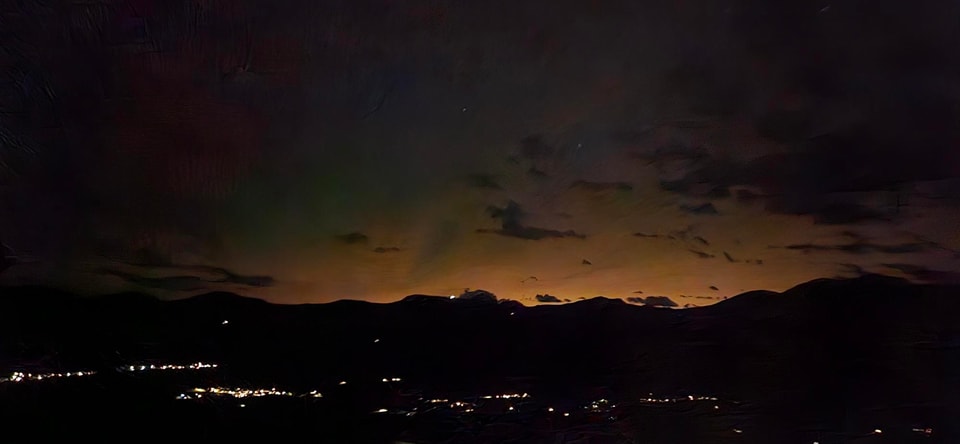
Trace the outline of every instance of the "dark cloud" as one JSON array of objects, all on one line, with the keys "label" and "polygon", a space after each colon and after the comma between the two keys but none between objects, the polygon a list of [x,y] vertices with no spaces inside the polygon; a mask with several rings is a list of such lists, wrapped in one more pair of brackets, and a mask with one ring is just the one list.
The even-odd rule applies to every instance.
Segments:
[{"label": "dark cloud", "polygon": [[862,241],[852,243],[827,245],[813,244],[793,244],[782,247],[782,248],[807,252],[822,251],[838,251],[851,254],[863,254],[874,253],[897,254],[917,253],[929,249],[931,245],[925,242],[917,242],[885,245]]},{"label": "dark cloud", "polygon": [[814,213],[814,222],[820,224],[851,224],[871,220],[880,220],[887,219],[887,215],[881,212],[863,205],[855,204],[835,204],[822,207]]},{"label": "dark cloud", "polygon": [[865,270],[860,266],[856,264],[848,263],[840,263],[841,271],[841,277],[848,277],[851,275],[855,277],[863,276],[867,274],[866,270]]},{"label": "dark cloud", "polygon": [[767,197],[763,195],[748,189],[738,189],[736,192],[736,199],[741,202],[752,202],[765,197]]},{"label": "dark cloud", "polygon": [[581,263],[583,265],[592,265],[592,262],[589,261],[585,259],[583,259]]},{"label": "dark cloud", "polygon": [[960,250],[955,249],[942,244],[938,242],[933,241],[928,238],[919,235],[915,235],[915,239],[922,242],[927,245],[934,249],[938,249],[952,254],[955,259],[960,259]]},{"label": "dark cloud", "polygon": [[536,301],[542,303],[560,303],[561,301],[560,299],[555,296],[547,294],[544,295],[538,294],[535,297]]},{"label": "dark cloud", "polygon": [[674,240],[676,239],[687,240],[694,229],[692,225],[680,230],[671,231],[667,238]]},{"label": "dark cloud", "polygon": [[229,270],[220,267],[201,265],[158,263],[132,263],[126,262],[122,264],[145,270],[170,271],[181,273],[198,274],[206,275],[206,277],[187,275],[168,277],[154,278],[135,273],[129,273],[113,269],[102,269],[101,272],[123,278],[133,283],[150,288],[175,290],[177,288],[183,288],[183,290],[192,290],[191,286],[195,284],[202,288],[208,287],[212,284],[232,284],[250,287],[270,287],[276,285],[276,279],[270,276],[246,275],[237,274]]},{"label": "dark cloud", "polygon": [[708,289],[714,290],[712,291],[717,291],[719,290],[718,287],[712,285],[708,287],[710,288]]},{"label": "dark cloud", "polygon": [[495,175],[483,174],[474,174],[469,176],[471,186],[478,188],[500,190],[502,188],[497,181]]},{"label": "dark cloud", "polygon": [[729,197],[731,194],[729,188],[725,186],[699,182],[694,183],[684,180],[675,180],[671,181],[661,181],[659,185],[661,189],[665,191],[683,194],[695,197],[710,198],[716,199]]},{"label": "dark cloud", "polygon": [[644,302],[644,298],[642,297],[627,297],[626,300],[627,302],[637,304],[643,304]]},{"label": "dark cloud", "polygon": [[789,200],[778,196],[778,198],[768,200],[767,210],[782,214],[807,215],[812,216],[815,224],[836,225],[853,224],[873,220],[890,220],[890,214],[858,203],[841,202],[829,203],[829,199],[825,197],[821,200],[814,201],[810,200]]},{"label": "dark cloud", "polygon": [[478,302],[497,303],[498,299],[494,293],[484,290],[480,289],[476,290],[465,289],[465,291],[460,295],[458,299]]},{"label": "dark cloud", "polygon": [[638,294],[643,294],[644,292],[640,290],[636,290],[638,291],[634,291],[633,293]]},{"label": "dark cloud", "polygon": [[530,276],[521,280],[521,283],[524,283],[528,281],[539,281],[539,279],[535,276]]},{"label": "dark cloud", "polygon": [[724,251],[723,254],[727,261],[731,263],[735,263],[737,262],[728,252]]},{"label": "dark cloud", "polygon": [[633,188],[631,184],[623,182],[595,182],[580,180],[571,183],[571,188],[579,189],[593,192],[614,191],[631,191]]},{"label": "dark cloud", "polygon": [[676,307],[679,305],[667,296],[647,296],[649,297],[643,298],[643,302],[645,305],[657,307]]},{"label": "dark cloud", "polygon": [[141,276],[116,270],[108,269],[100,269],[101,273],[118,277],[128,282],[145,288],[169,291],[193,291],[209,289],[212,282],[196,276],[175,276],[155,278]]},{"label": "dark cloud", "polygon": [[694,254],[698,257],[704,259],[708,259],[713,258],[716,256],[702,251],[691,249],[686,250]]},{"label": "dark cloud", "polygon": [[709,246],[710,244],[706,239],[700,236],[694,236],[693,239],[694,240],[699,242],[704,245]]},{"label": "dark cloud", "polygon": [[712,203],[705,203],[698,205],[681,205],[680,208],[683,211],[691,214],[700,215],[714,215],[719,214],[718,212]]},{"label": "dark cloud", "polygon": [[[883,219],[887,213],[899,211],[903,199],[898,199],[887,208],[871,208],[861,197],[838,203],[830,201],[842,193],[896,192],[911,182],[955,179],[960,177],[960,167],[952,153],[960,131],[954,123],[960,116],[960,100],[954,95],[944,94],[927,81],[931,78],[948,78],[955,62],[910,69],[902,64],[844,66],[834,73],[823,67],[807,67],[823,79],[853,83],[858,75],[856,94],[852,88],[830,99],[820,94],[809,78],[789,79],[778,96],[756,115],[754,126],[763,137],[789,145],[789,150],[741,161],[706,154],[687,164],[681,178],[672,177],[660,185],[663,190],[688,195],[697,195],[697,191],[738,187],[737,199],[743,202],[764,199],[770,212],[811,215],[821,224],[841,224]],[[853,118],[850,109],[858,110]],[[890,54],[883,50],[873,54]],[[863,25],[851,23],[854,28]]]},{"label": "dark cloud", "polygon": [[532,177],[537,178],[545,178],[547,177],[547,173],[532,166],[527,170],[527,174]]},{"label": "dark cloud", "polygon": [[839,233],[843,236],[857,240],[861,240],[865,239],[865,237],[854,231],[848,230],[844,230]]},{"label": "dark cloud", "polygon": [[[864,125],[797,141],[792,151],[764,156],[742,163],[716,158],[702,160],[681,178],[662,188],[668,191],[691,195],[692,185],[721,187],[744,186],[762,190],[759,194],[751,189],[737,189],[737,199],[743,203],[763,199],[769,212],[813,216],[816,222],[824,224],[850,224],[873,220],[885,220],[902,205],[891,203],[890,208],[872,208],[848,193],[880,192],[897,193],[902,184],[917,181],[934,180],[960,176],[960,168],[953,162],[942,162],[950,158],[947,140],[960,136],[956,128],[939,135],[918,134],[901,122],[890,127]],[[945,128],[948,116],[960,117],[960,111],[943,109],[943,114],[932,119]],[[929,127],[927,123],[915,122],[920,127]]]},{"label": "dark cloud", "polygon": [[[701,146],[691,146],[680,143],[668,143],[654,147],[653,150],[633,151],[628,154],[630,158],[642,161],[647,165],[653,165],[659,168],[673,164],[697,164],[710,158],[709,152]],[[624,144],[631,145],[650,143],[660,133],[671,125],[662,125],[655,128],[650,128],[644,131],[622,131],[614,134],[614,139]],[[681,128],[673,126],[672,129],[695,129],[693,128]]]},{"label": "dark cloud", "polygon": [[638,232],[632,234],[637,237],[648,238],[658,238],[662,236],[658,234],[653,234]]},{"label": "dark cloud", "polygon": [[539,240],[549,238],[574,238],[585,239],[586,235],[578,233],[572,230],[568,230],[564,231],[525,226],[521,224],[524,214],[519,205],[513,201],[509,201],[507,205],[502,208],[491,206],[487,209],[488,214],[493,218],[500,219],[502,228],[498,230],[482,229],[475,230],[479,233],[491,233],[509,237],[513,237],[530,240]]},{"label": "dark cloud", "polygon": [[378,247],[373,250],[373,251],[377,253],[382,253],[397,252],[401,251],[401,249],[397,247]]},{"label": "dark cloud", "polygon": [[931,283],[953,284],[960,283],[960,273],[953,271],[947,271],[935,270],[919,265],[900,263],[884,263],[883,266],[889,268],[899,271],[907,275],[916,280]]},{"label": "dark cloud", "polygon": [[520,142],[520,155],[524,158],[531,160],[541,159],[550,156],[554,153],[554,149],[543,141],[542,135],[536,134],[523,138]]},{"label": "dark cloud", "polygon": [[514,237],[529,240],[540,240],[550,238],[574,238],[585,239],[586,235],[578,233],[572,230],[563,231],[533,227],[517,227],[509,229],[492,230],[486,229],[481,229],[475,230],[479,233],[487,233],[496,234],[508,237]]},{"label": "dark cloud", "polygon": [[220,269],[224,276],[222,279],[213,281],[219,283],[228,283],[254,287],[266,287],[275,285],[276,281],[273,277],[267,276],[249,276],[237,275],[227,272],[226,270]]},{"label": "dark cloud", "polygon": [[339,240],[347,244],[360,244],[368,242],[369,238],[365,234],[358,232],[353,232],[345,234],[335,236]]}]

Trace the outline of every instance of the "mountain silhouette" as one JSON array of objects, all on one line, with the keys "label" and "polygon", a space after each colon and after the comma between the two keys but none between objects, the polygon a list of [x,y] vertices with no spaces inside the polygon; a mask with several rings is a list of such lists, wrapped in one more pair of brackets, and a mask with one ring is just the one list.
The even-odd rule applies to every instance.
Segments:
[{"label": "mountain silhouette", "polygon": [[[709,306],[684,309],[665,309],[629,304],[620,299],[600,297],[559,305],[527,306],[482,292],[473,298],[413,295],[388,304],[344,300],[325,304],[279,305],[227,293],[212,293],[178,301],[163,301],[134,293],[92,298],[36,287],[3,288],[0,292],[0,365],[9,369],[30,361],[58,368],[112,369],[134,361],[217,362],[231,379],[306,390],[340,381],[376,381],[395,374],[419,390],[447,393],[499,392],[509,386],[551,399],[588,398],[602,388],[626,399],[648,393],[705,393],[749,405],[753,423],[771,424],[768,437],[791,430],[866,428],[870,421],[919,415],[938,429],[938,436],[960,436],[950,414],[960,410],[953,394],[960,390],[960,370],[960,332],[960,286],[913,284],[898,278],[869,275],[854,279],[810,281],[783,292],[751,291]],[[357,386],[350,399],[359,413],[392,395]],[[906,413],[901,406],[925,406]]]}]

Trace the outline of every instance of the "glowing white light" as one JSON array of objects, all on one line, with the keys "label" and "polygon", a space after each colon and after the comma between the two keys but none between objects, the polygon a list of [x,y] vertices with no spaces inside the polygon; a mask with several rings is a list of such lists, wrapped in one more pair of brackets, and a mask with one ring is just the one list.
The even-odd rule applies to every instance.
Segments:
[{"label": "glowing white light", "polygon": [[388,412],[388,409],[383,408],[376,410],[376,413],[384,413]]},{"label": "glowing white light", "polygon": [[569,417],[570,415],[570,414],[566,412],[562,415],[565,417]]},{"label": "glowing white light", "polygon": [[376,339],[372,342],[376,343],[380,342],[380,339],[378,338]]},{"label": "glowing white light", "polygon": [[449,299],[455,299],[456,297],[455,295],[451,295],[450,294]]},{"label": "glowing white light", "polygon": [[742,432],[742,430],[738,429],[734,428],[736,429],[733,429],[734,432],[738,434],[741,434]]},{"label": "glowing white light", "polygon": [[554,412],[554,408],[551,407],[547,409],[549,413],[550,412]]},{"label": "glowing white light", "polygon": [[881,429],[878,428],[873,430],[873,434],[881,434],[883,433]]},{"label": "glowing white light", "polygon": [[508,410],[513,411],[514,409],[514,407],[513,406],[509,406]]},{"label": "glowing white light", "polygon": [[227,325],[229,324],[229,320],[223,320],[221,324],[222,325]]}]

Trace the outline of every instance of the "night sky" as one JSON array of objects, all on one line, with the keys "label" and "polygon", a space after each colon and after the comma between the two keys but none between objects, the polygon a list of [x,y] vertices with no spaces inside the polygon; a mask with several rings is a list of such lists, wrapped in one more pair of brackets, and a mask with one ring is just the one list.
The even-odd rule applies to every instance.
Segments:
[{"label": "night sky", "polygon": [[75,2],[25,1],[3,13],[0,100],[0,237],[17,263],[0,274],[0,283],[55,285],[88,294],[134,290],[171,298],[224,289],[277,302],[322,302],[345,298],[390,302],[412,293],[448,295],[479,287],[531,305],[546,292],[559,298],[667,296],[677,303],[703,305],[751,289],[782,290],[809,279],[881,273],[927,282],[960,282],[960,2],[715,0],[655,1],[146,0]]}]

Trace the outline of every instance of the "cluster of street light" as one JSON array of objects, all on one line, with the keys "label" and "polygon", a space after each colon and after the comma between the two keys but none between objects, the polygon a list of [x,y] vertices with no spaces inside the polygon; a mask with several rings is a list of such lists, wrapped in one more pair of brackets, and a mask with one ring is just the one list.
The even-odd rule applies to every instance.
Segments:
[{"label": "cluster of street light", "polygon": [[131,365],[119,368],[119,371],[126,372],[163,371],[192,370],[210,369],[217,368],[217,364],[199,362],[187,364],[188,365],[170,364],[159,364],[161,365],[151,364]]},{"label": "cluster of street light", "polygon": [[647,398],[643,398],[638,401],[641,403],[651,404],[685,402],[692,401],[718,401],[717,397],[688,395],[684,397],[668,398],[656,398],[651,392]]},{"label": "cluster of street light", "polygon": [[601,399],[594,401],[589,404],[584,406],[584,409],[594,413],[608,412],[612,409],[616,408],[616,404],[611,404],[609,400],[602,398]]},{"label": "cluster of street light", "polygon": [[0,378],[0,383],[15,383],[33,381],[38,381],[67,378],[90,376],[94,375],[96,371],[82,371],[59,373],[37,373],[39,374],[21,372],[17,371],[12,373],[9,377],[4,378]]},{"label": "cluster of street light", "polygon": [[239,398],[275,396],[294,396],[293,392],[278,390],[275,388],[238,388],[216,387],[208,388],[194,388],[189,394],[182,393],[176,397],[181,400],[192,399],[201,399],[205,396],[218,397],[228,397]]},{"label": "cluster of street light", "polygon": [[189,393],[181,393],[175,399],[182,400],[202,399],[206,397],[255,398],[275,396],[278,397],[294,397],[323,398],[322,393],[317,390],[312,390],[306,393],[298,394],[289,391],[279,390],[275,387],[269,388],[247,388],[213,387],[203,388],[200,387],[192,389]]},{"label": "cluster of street light", "polygon": [[[18,371],[13,372],[7,377],[0,378],[0,383],[15,383],[81,377],[94,375],[97,371],[87,370],[79,371],[35,373]],[[116,369],[120,372],[168,371],[187,370],[196,370],[217,368],[218,364],[204,363],[203,361],[184,365],[174,364],[145,364],[124,366]]]},{"label": "cluster of street light", "polygon": [[[187,393],[180,393],[175,399],[186,400],[201,399],[205,397],[257,398],[264,397],[299,397],[322,398],[322,394],[316,390],[300,394],[273,388],[239,388],[217,387],[201,388],[197,387]],[[69,372],[31,373],[15,371],[8,377],[0,378],[0,383],[15,383],[92,376],[96,371],[83,370]],[[197,362],[189,364],[151,364],[131,365],[117,368],[121,372],[173,371],[215,369],[219,365],[210,363]],[[691,395],[680,397],[655,397],[651,392],[648,397],[637,400],[643,404],[660,404],[697,401],[718,401],[717,397]],[[467,413],[474,412],[479,402],[451,400],[444,398],[433,398],[420,401],[426,404],[435,405],[445,405],[451,409]],[[608,400],[602,398],[584,405],[582,409],[592,413],[606,413],[617,407]],[[478,400],[524,400],[531,397],[528,393],[508,393],[475,396],[470,399]],[[914,433],[929,436],[933,434],[932,428],[911,428]],[[403,381],[398,377],[391,377],[380,380],[385,383]],[[883,434],[883,430],[878,428],[868,433],[874,435]],[[390,413],[390,409],[380,408],[373,413]],[[417,407],[408,412],[400,411],[410,416],[416,413]],[[546,411],[551,414],[556,411],[553,407],[547,407]],[[511,412],[517,409],[512,405],[508,405],[507,411]],[[733,432],[742,434],[743,430],[735,428]],[[564,417],[570,417],[570,412],[563,412]],[[341,381],[338,385],[345,385],[347,381]],[[713,409],[720,409],[715,404]]]}]

